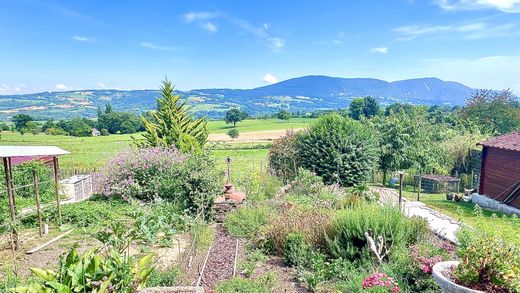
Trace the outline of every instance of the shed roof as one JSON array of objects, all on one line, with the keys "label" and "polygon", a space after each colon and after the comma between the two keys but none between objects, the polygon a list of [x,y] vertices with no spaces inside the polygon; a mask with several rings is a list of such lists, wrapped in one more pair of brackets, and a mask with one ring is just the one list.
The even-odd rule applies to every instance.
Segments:
[{"label": "shed roof", "polygon": [[51,157],[69,154],[70,152],[67,151],[55,146],[0,146],[0,158],[5,158],[12,157],[10,158],[27,157]]},{"label": "shed roof", "polygon": [[421,175],[421,178],[439,182],[459,182],[460,180],[460,179],[453,177],[441,175],[431,174],[423,174],[425,175]]},{"label": "shed roof", "polygon": [[479,145],[481,145],[487,147],[520,152],[520,132],[514,132],[512,133],[495,137],[479,143]]}]

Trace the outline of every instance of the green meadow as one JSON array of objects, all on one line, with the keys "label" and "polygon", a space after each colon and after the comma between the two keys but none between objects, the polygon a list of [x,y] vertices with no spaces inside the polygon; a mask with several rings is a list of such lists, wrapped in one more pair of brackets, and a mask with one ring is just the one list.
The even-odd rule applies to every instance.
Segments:
[{"label": "green meadow", "polygon": [[[59,159],[61,167],[67,169],[86,169],[97,168],[103,165],[105,161],[122,150],[127,148],[132,147],[132,137],[140,137],[140,134],[126,135],[128,134],[92,137],[54,136],[42,134],[35,135],[31,134],[22,135],[18,133],[6,132],[2,132],[0,140],[0,145],[52,145],[60,147],[72,153]],[[219,164],[223,162],[226,157],[231,156],[239,164],[249,168],[248,166],[265,166],[267,152],[269,144],[236,143],[232,145],[225,143],[218,143],[218,147],[215,147],[215,143],[209,143],[208,146]],[[305,118],[294,118],[287,121],[283,121],[276,119],[252,119],[243,121],[238,123],[237,127],[240,132],[249,132],[269,130],[277,130],[303,128],[309,125],[313,119]],[[232,126],[222,121],[208,121],[208,127],[211,134],[222,134],[227,132]]]}]

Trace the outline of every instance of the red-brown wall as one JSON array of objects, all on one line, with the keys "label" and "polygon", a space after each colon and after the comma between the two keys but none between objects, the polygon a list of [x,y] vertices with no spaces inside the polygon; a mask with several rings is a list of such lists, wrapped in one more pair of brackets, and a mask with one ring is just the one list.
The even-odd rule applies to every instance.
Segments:
[{"label": "red-brown wall", "polygon": [[[500,201],[504,199],[508,192],[503,192],[520,180],[520,152],[510,151],[487,147],[484,147],[482,157],[482,161],[480,183],[479,193]],[[520,209],[520,195],[510,204]]]}]

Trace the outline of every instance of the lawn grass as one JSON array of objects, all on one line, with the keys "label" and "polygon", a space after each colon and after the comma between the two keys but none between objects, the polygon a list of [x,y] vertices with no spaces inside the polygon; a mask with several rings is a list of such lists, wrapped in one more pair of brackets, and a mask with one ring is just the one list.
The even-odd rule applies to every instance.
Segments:
[{"label": "lawn grass", "polygon": [[[437,211],[454,218],[460,222],[479,229],[483,229],[489,232],[498,233],[502,237],[519,245],[520,245],[520,237],[517,232],[520,231],[520,220],[516,217],[507,216],[501,213],[487,210],[482,210],[482,218],[478,217],[475,208],[476,204],[468,202],[463,202],[447,201],[445,193],[439,194],[421,193],[420,197],[420,201],[424,203],[429,207]],[[408,200],[417,201],[417,193],[413,191],[413,187],[407,186],[403,192],[403,196]]]}]

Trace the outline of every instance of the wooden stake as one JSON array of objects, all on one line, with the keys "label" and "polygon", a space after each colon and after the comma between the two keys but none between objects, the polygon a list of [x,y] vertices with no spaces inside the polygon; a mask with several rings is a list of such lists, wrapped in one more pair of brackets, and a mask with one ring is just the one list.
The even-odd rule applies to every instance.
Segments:
[{"label": "wooden stake", "polygon": [[16,226],[16,216],[15,205],[13,201],[13,192],[11,183],[11,171],[9,167],[10,166],[8,158],[3,158],[4,169],[5,173],[6,185],[8,200],[9,204],[9,208],[12,224],[12,239],[11,246],[13,250],[17,250],[18,248],[18,236]]},{"label": "wooden stake", "polygon": [[402,198],[403,182],[403,177],[404,173],[400,172],[398,172],[399,176],[399,206],[400,212],[402,209]]},{"label": "wooden stake", "polygon": [[16,191],[14,185],[14,177],[12,167],[12,162],[10,157],[6,159],[8,160],[8,162],[10,178],[9,180],[11,189],[11,195],[13,203],[15,214],[17,213],[16,206]]},{"label": "wooden stake", "polygon": [[42,214],[40,202],[39,185],[38,177],[37,172],[36,170],[33,170],[33,176],[34,188],[36,200],[37,213],[38,217],[39,229],[39,236],[42,237],[43,235],[43,231]]},{"label": "wooden stake", "polygon": [[420,171],[419,174],[418,184],[417,197],[417,201],[420,201],[421,186],[422,182],[422,175]]},{"label": "wooden stake", "polygon": [[61,225],[61,217],[60,204],[59,185],[59,170],[58,159],[57,157],[53,157],[53,165],[54,177],[55,185],[56,201],[57,215],[58,221],[58,225]]}]

